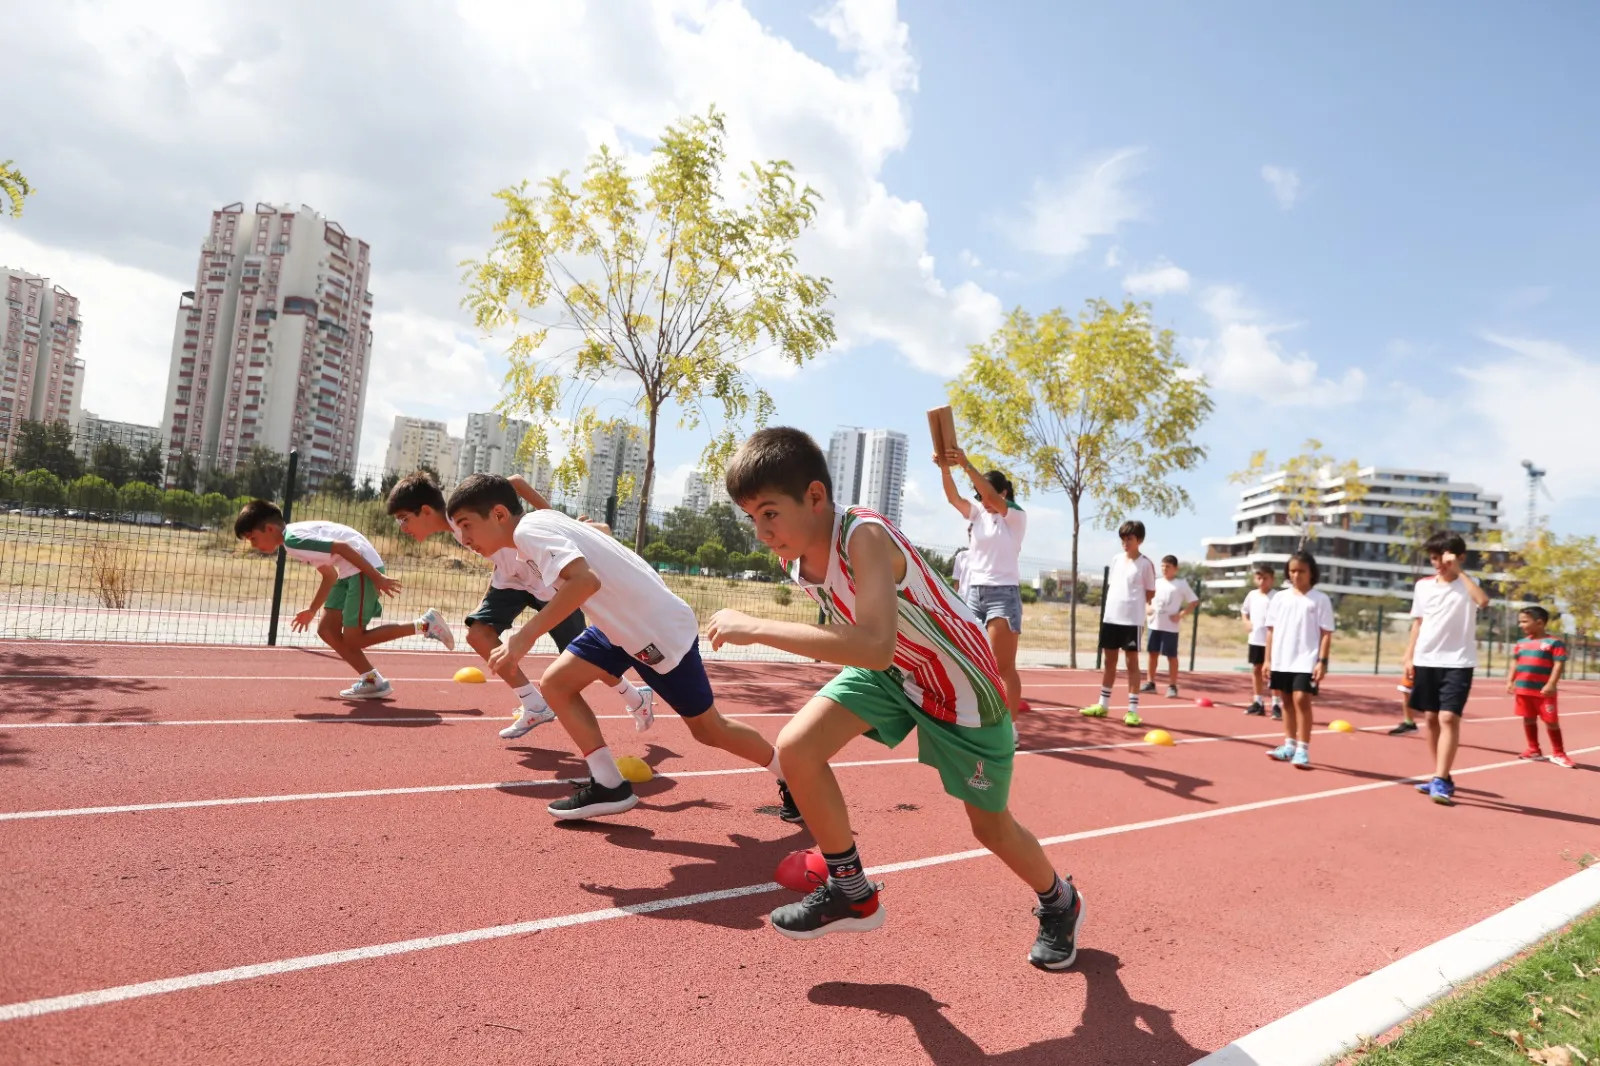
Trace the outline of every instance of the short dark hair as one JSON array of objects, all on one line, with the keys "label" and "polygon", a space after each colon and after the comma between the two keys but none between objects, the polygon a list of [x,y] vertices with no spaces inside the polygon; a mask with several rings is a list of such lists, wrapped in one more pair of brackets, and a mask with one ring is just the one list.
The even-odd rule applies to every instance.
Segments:
[{"label": "short dark hair", "polygon": [[1308,551],[1298,550],[1290,555],[1289,563],[1300,562],[1310,570],[1311,578],[1310,584],[1314,587],[1320,581],[1320,567],[1316,560]]},{"label": "short dark hair", "polygon": [[987,472],[983,476],[995,491],[1003,496],[1009,502],[1014,502],[1015,498],[1014,486],[1008,477],[1001,470],[995,469]]},{"label": "short dark hair", "polygon": [[1458,534],[1445,531],[1439,531],[1430,536],[1424,544],[1424,552],[1430,556],[1451,553],[1464,561],[1466,546],[1463,538]]},{"label": "short dark hair", "polygon": [[1518,615],[1525,615],[1542,624],[1548,624],[1550,617],[1549,611],[1542,606],[1536,605],[1530,605],[1519,610]]},{"label": "short dark hair", "polygon": [[728,464],[724,480],[726,492],[736,504],[753,499],[768,490],[777,491],[799,501],[813,482],[821,482],[831,502],[833,488],[826,455],[813,439],[803,431],[792,427],[771,427],[757,431],[743,443]]},{"label": "short dark hair", "polygon": [[1179,566],[1179,559],[1174,555],[1169,554],[1164,556],[1163,556],[1161,561],[1164,565],[1169,563],[1175,567]]},{"label": "short dark hair", "polygon": [[498,475],[481,473],[471,475],[460,482],[451,493],[445,508],[448,517],[453,517],[463,509],[480,516],[488,516],[496,505],[503,506],[515,517],[523,512],[521,501],[510,481]]},{"label": "short dark hair", "polygon": [[442,514],[445,512],[445,498],[440,488],[426,472],[419,471],[400,480],[390,491],[386,504],[387,513],[392,516],[399,512],[419,514],[422,507],[427,506]]},{"label": "short dark hair", "polygon": [[1275,569],[1271,563],[1265,562],[1259,562],[1254,565],[1253,570],[1254,574],[1263,574],[1270,577],[1275,577]]},{"label": "short dark hair", "polygon": [[1146,529],[1141,520],[1129,520],[1121,524],[1118,531],[1119,539],[1132,535],[1142,542],[1146,536]]},{"label": "short dark hair", "polygon": [[242,539],[259,529],[270,524],[284,524],[284,518],[280,509],[270,501],[259,499],[253,499],[243,507],[236,518],[234,525],[236,539]]}]

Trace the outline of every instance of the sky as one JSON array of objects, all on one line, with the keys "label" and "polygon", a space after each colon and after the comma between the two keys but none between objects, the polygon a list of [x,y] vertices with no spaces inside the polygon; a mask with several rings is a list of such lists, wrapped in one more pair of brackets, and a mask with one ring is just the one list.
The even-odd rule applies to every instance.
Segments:
[{"label": "sky", "polygon": [[[454,429],[498,400],[506,338],[481,336],[461,309],[460,263],[490,247],[497,188],[574,169],[601,143],[644,152],[669,122],[714,103],[728,115],[730,177],[750,159],[786,158],[825,201],[801,248],[801,268],[832,278],[839,344],[798,374],[759,376],[778,399],[778,419],[824,439],[840,424],[901,429],[912,441],[904,526],[926,544],[958,544],[964,525],[944,502],[927,449],[925,411],[1009,309],[1077,311],[1090,298],[1145,300],[1211,388],[1216,410],[1198,435],[1208,459],[1180,478],[1194,506],[1173,518],[1147,516],[1149,552],[1197,556],[1202,536],[1228,534],[1238,487],[1227,480],[1258,449],[1286,457],[1313,436],[1340,459],[1448,472],[1503,496],[1509,523],[1523,521],[1525,458],[1549,470],[1541,509],[1557,531],[1590,531],[1600,519],[1600,455],[1585,427],[1600,403],[1600,67],[1587,61],[1600,32],[1600,8],[1579,4],[1182,4],[795,2],[788,1],[288,0],[272,5],[169,0],[0,0],[0,97],[14,101],[0,145],[39,189],[20,220],[0,219],[0,263],[47,275],[82,299],[85,407],[106,418],[159,423],[179,292],[190,288],[211,211],[234,201],[307,203],[372,245],[375,337],[361,459],[379,463],[396,413],[446,419]],[[1066,565],[1071,530],[1064,497],[1035,495],[1025,556]],[[702,431],[668,429],[659,448],[661,503],[673,503],[706,440]],[[1085,560],[1110,557],[1115,537],[1086,528]]]}]

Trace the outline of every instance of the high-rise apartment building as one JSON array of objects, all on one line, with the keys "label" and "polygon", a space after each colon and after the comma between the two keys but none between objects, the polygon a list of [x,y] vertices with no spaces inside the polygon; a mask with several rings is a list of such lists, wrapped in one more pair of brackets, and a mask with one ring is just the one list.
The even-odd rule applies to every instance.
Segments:
[{"label": "high-rise apartment building", "polygon": [[[579,494],[575,504],[581,512],[598,519],[606,516],[608,497],[618,496],[616,521],[612,532],[621,539],[630,541],[637,529],[639,494],[642,490],[646,463],[646,449],[643,436],[636,427],[619,425],[614,427],[597,429],[591,434],[587,456],[587,472],[580,485]],[[624,478],[631,478],[632,493],[624,500],[622,486]]]},{"label": "high-rise apartment building", "polygon": [[81,326],[77,298],[47,279],[24,271],[0,267],[0,285],[4,290],[4,303],[0,305],[0,460],[9,460],[23,421],[76,423],[81,411],[84,365],[78,354]]},{"label": "high-rise apartment building", "polygon": [[478,472],[506,476],[519,473],[542,494],[549,495],[553,469],[548,462],[519,458],[524,435],[532,428],[527,421],[504,418],[497,412],[469,413],[464,438],[447,438],[447,446],[456,449],[458,457],[454,476],[459,480]]},{"label": "high-rise apartment building", "polygon": [[830,440],[828,459],[835,500],[844,505],[861,505],[879,513],[898,526],[902,520],[905,474],[908,454],[908,440],[905,434],[894,430],[842,427],[834,432]]},{"label": "high-rise apartment building", "polygon": [[259,445],[282,453],[299,448],[302,477],[312,486],[329,473],[353,470],[359,446],[372,340],[369,246],[310,208],[257,203],[252,211],[238,202],[215,212],[200,254],[195,289],[183,294],[177,314],[164,417],[169,467],[183,451],[227,470]]},{"label": "high-rise apartment building", "polygon": [[452,486],[456,479],[462,440],[450,436],[445,422],[405,416],[396,416],[389,440],[385,461],[385,472],[404,477],[426,466],[437,473],[444,487]]},{"label": "high-rise apartment building", "polygon": [[720,504],[732,507],[733,502],[727,492],[724,479],[718,478],[709,478],[699,470],[690,472],[686,478],[683,505],[695,513],[704,513],[712,504]]},{"label": "high-rise apartment building", "polygon": [[82,411],[75,427],[73,448],[81,460],[88,462],[99,445],[109,441],[120,445],[135,460],[153,445],[159,445],[163,439],[162,427],[115,421],[98,417],[93,412]]}]

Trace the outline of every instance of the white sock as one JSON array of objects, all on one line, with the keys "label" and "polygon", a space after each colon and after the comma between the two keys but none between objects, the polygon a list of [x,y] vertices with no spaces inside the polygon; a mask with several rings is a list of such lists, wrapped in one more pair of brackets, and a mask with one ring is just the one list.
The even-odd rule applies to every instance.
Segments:
[{"label": "white sock", "polygon": [[779,755],[777,750],[774,746],[773,756],[765,768],[776,776],[781,782],[783,779],[783,772],[780,765]]},{"label": "white sock", "polygon": [[636,710],[643,705],[643,698],[638,689],[624,678],[615,686],[614,691],[621,695],[625,703],[630,710]]},{"label": "white sock", "polygon": [[618,788],[624,781],[607,746],[603,746],[585,756],[585,760],[589,767],[594,781],[607,788]]},{"label": "white sock", "polygon": [[362,675],[362,679],[376,683],[382,683],[384,680],[380,672],[375,667],[374,669]]},{"label": "white sock", "polygon": [[524,709],[531,712],[544,710],[548,709],[548,705],[534,683],[530,682],[524,686],[513,689]]},{"label": "white sock", "polygon": [[1309,751],[1309,746],[1307,741],[1297,741],[1295,743],[1297,750],[1304,751]]}]

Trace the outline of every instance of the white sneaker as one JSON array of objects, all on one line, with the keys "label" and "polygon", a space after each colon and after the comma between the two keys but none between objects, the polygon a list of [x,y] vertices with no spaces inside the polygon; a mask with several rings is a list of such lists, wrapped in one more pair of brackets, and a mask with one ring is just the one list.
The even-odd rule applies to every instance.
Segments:
[{"label": "white sneaker", "polygon": [[440,642],[448,650],[455,650],[455,640],[453,633],[444,617],[437,609],[430,608],[422,614],[418,620],[423,626],[423,636]]},{"label": "white sneaker", "polygon": [[340,696],[347,699],[380,699],[392,694],[392,686],[387,679],[372,680],[361,678],[349,688],[341,691]]},{"label": "white sneaker", "polygon": [[556,715],[549,707],[535,709],[520,708],[512,725],[501,730],[498,735],[503,739],[516,739],[525,735],[537,726],[556,721]]},{"label": "white sneaker", "polygon": [[629,712],[634,721],[637,732],[644,732],[651,728],[654,720],[654,714],[653,705],[655,696],[652,689],[647,686],[638,686],[636,690],[640,693],[641,703],[638,709],[629,708]]}]

